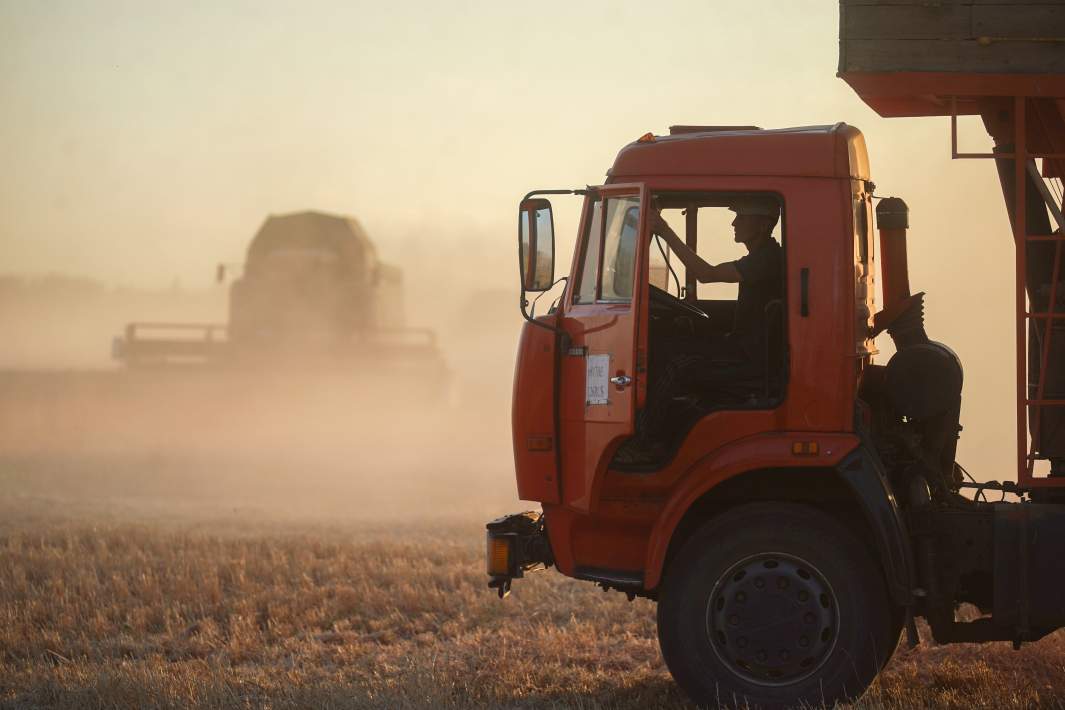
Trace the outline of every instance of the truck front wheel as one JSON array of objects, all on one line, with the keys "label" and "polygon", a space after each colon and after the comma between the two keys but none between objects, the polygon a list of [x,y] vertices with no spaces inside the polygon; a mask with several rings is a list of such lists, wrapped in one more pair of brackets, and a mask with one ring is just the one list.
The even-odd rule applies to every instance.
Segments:
[{"label": "truck front wheel", "polygon": [[811,507],[785,503],[757,503],[741,506],[704,524],[685,544],[668,569],[659,596],[658,629],[663,658],[677,682],[700,706],[737,705],[776,707],[799,705],[828,706],[857,699],[877,675],[899,638],[892,638],[892,614],[883,579],[868,552],[848,530],[827,515]]}]

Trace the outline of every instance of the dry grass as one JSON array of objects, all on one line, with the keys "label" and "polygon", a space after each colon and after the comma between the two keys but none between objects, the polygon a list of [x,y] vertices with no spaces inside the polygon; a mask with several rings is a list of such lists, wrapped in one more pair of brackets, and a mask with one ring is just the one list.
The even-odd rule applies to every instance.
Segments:
[{"label": "dry grass", "polygon": [[[240,390],[223,399],[237,403],[226,413],[197,392],[183,400],[169,391],[164,412],[138,411],[125,392],[118,401],[100,401],[96,383],[67,389],[59,399],[22,379],[0,382],[0,456],[0,706],[76,708],[257,707],[485,707],[658,708],[687,706],[660,660],[652,605],[547,572],[517,582],[512,597],[502,602],[486,588],[482,557],[484,520],[522,507],[513,498],[505,411],[479,419],[475,429],[461,412],[432,413],[420,419],[353,406],[331,389],[313,393],[299,409],[287,394],[284,408],[263,403],[250,410]],[[1065,636],[1060,633],[1015,653],[1006,644],[901,650],[861,706],[873,708],[1065,707]]]},{"label": "dry grass", "polygon": [[312,707],[522,705],[566,704],[642,706],[679,699],[661,666],[653,631],[653,605],[599,592],[556,575],[538,575],[503,603],[485,588],[479,525],[438,524],[395,530],[376,525],[241,530],[228,523],[212,530],[123,524],[65,523],[41,529],[8,529],[0,539],[0,660],[5,680],[4,700],[10,704],[66,707],[245,706]]},{"label": "dry grass", "polygon": [[[94,523],[85,519],[20,522],[10,509],[0,540],[0,702],[10,707],[542,707],[677,707],[685,704],[661,662],[655,636],[653,603],[607,594],[549,571],[518,583],[512,596],[502,603],[484,587],[480,521],[398,525],[289,523],[265,525],[239,519],[183,524]],[[862,706],[872,707],[1028,707],[1065,705],[1065,636],[1059,634],[1015,652],[1002,644],[983,647],[928,647],[900,652]]]}]

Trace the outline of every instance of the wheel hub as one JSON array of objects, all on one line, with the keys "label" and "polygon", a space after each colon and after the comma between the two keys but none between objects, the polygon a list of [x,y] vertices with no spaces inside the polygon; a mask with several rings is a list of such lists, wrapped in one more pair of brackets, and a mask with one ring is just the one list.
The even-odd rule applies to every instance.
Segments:
[{"label": "wheel hub", "polygon": [[814,673],[825,661],[834,647],[838,629],[838,606],[833,590],[818,569],[800,558],[780,553],[762,553],[740,561],[719,578],[710,596],[706,617],[706,624],[711,646],[720,659],[736,674],[751,682],[761,685],[779,685],[796,682]]}]

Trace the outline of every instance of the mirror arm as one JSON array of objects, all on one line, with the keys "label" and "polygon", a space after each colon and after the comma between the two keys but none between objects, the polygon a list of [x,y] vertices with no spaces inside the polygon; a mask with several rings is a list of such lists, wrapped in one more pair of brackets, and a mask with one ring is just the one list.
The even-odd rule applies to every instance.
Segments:
[{"label": "mirror arm", "polygon": [[[561,283],[568,283],[568,276],[563,276],[556,280],[546,289],[538,294],[531,303],[530,315],[525,318],[535,323],[535,309],[536,305],[542,296],[552,290],[556,286]],[[527,301],[525,301],[526,305],[529,305]]]},{"label": "mirror arm", "polygon": [[533,190],[527,193],[522,200],[522,202],[539,195],[580,195],[595,194],[597,191],[590,186],[583,189],[541,189]]},{"label": "mirror arm", "polygon": [[[522,295],[518,302],[523,317],[536,327],[552,331],[564,339],[568,337],[566,331],[543,323],[536,319],[536,303],[540,297],[562,282],[569,282],[569,277],[562,276],[549,287],[533,300],[533,315],[528,312],[529,302],[525,289],[525,281],[523,276],[522,283]],[[588,186],[582,189],[534,189],[525,194],[521,202],[540,195],[588,195],[596,192],[594,187]]]},{"label": "mirror arm", "polygon": [[554,282],[551,287],[544,291],[540,292],[532,302],[533,311],[531,314],[527,309],[530,304],[523,286],[519,304],[523,318],[531,324],[538,327],[554,332],[561,339],[563,351],[568,348],[569,337],[567,332],[563,329],[547,324],[536,319],[534,314],[535,310],[535,304],[543,294],[548,292],[561,282],[568,282],[568,277],[564,276]]},{"label": "mirror arm", "polygon": [[533,325],[550,331],[554,333],[559,344],[559,351],[563,353],[568,350],[572,342],[568,333],[563,329],[549,325],[531,318],[526,313],[524,305],[521,309],[523,315],[527,321]]},{"label": "mirror arm", "polygon": [[[564,348],[568,340],[568,335],[563,329],[548,325],[539,321],[527,310],[530,304],[527,298],[523,274],[519,304],[520,310],[524,319],[534,325],[555,332],[562,340]],[[523,197],[522,202],[539,195],[583,195],[593,194],[597,192],[593,187],[589,186],[583,189],[538,189],[530,191]],[[536,302],[542,294],[549,291],[561,282],[568,282],[568,277],[564,276],[554,282],[551,287],[541,292],[532,303],[534,311]]]},{"label": "mirror arm", "polygon": [[[560,352],[564,352],[568,350],[571,342],[570,337],[564,329],[549,325],[536,319],[527,312],[527,307],[529,303],[526,297],[523,289],[520,301],[520,309],[524,319],[533,325],[550,331],[554,333],[558,339]],[[556,284],[560,281],[565,281],[568,277],[562,277]],[[540,295],[533,302],[534,307]]]}]

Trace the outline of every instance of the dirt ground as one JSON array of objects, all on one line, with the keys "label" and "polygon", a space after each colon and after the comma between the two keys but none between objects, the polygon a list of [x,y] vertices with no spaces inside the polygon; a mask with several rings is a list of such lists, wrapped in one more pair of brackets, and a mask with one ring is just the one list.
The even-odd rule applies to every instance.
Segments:
[{"label": "dirt ground", "polygon": [[[653,602],[627,599],[547,570],[520,582],[503,602],[484,586],[483,523],[494,516],[523,509],[513,493],[506,380],[433,399],[416,381],[369,382],[325,374],[223,378],[191,373],[24,372],[0,373],[0,706],[76,708],[274,707],[279,708],[466,707],[666,708],[688,706],[663,665],[656,641]],[[878,708],[1065,707],[1065,634],[1059,633],[1015,652],[1007,645],[901,648],[860,707]]]}]

